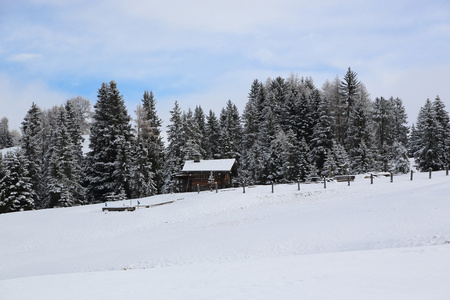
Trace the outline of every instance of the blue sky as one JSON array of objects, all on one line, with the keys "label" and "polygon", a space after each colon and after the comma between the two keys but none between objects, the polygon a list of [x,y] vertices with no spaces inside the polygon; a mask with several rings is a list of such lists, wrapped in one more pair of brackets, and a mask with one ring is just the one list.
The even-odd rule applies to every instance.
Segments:
[{"label": "blue sky", "polygon": [[116,81],[132,115],[145,90],[152,90],[158,102],[158,113],[166,126],[175,100],[185,109],[201,105],[206,113],[210,108],[218,114],[229,98],[236,104],[242,113],[253,79],[264,81],[269,77],[288,77],[291,73],[306,77],[312,77],[317,87],[337,76],[342,79],[348,67],[357,72],[372,98],[393,96],[402,98],[411,122],[415,122],[418,111],[427,98],[434,99],[438,94],[450,110],[450,1],[393,1],[327,0],[305,1],[277,0],[255,1],[251,0],[207,1],[160,0],[156,1],[134,0],[121,1],[117,0],[0,0],[0,117],[9,117],[11,129],[20,127],[20,123],[33,102],[46,109],[79,95],[88,98],[93,105],[102,82]]}]

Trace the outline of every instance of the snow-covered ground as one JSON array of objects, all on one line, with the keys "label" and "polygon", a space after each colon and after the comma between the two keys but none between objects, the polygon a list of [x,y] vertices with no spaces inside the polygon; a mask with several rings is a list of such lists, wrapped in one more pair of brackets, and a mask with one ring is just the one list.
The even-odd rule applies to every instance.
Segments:
[{"label": "snow-covered ground", "polygon": [[[393,183],[387,178],[375,178],[373,185],[361,176],[349,186],[345,183],[328,182],[325,190],[322,184],[302,185],[299,192],[296,185],[277,185],[273,194],[270,186],[247,187],[245,195],[241,188],[212,192],[162,195],[139,200],[143,204],[153,204],[176,200],[172,204],[140,209],[133,212],[102,212],[102,205],[13,213],[0,215],[0,299],[354,299],[450,299],[450,177],[443,172],[434,172],[431,180],[426,173],[416,173],[412,182],[408,175],[394,177]],[[130,200],[118,203],[108,203],[108,206],[130,205]]]}]

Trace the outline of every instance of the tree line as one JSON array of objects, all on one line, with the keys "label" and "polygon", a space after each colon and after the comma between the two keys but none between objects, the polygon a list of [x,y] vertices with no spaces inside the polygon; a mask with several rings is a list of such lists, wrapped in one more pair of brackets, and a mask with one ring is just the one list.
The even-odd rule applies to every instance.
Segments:
[{"label": "tree line", "polygon": [[[42,111],[34,102],[22,123],[22,133],[18,149],[0,157],[0,212],[70,206],[143,197],[177,190],[173,175],[181,171],[184,162],[199,154],[204,159],[235,158],[238,163],[240,183],[266,184],[272,182],[286,183],[318,177],[379,171],[402,173],[409,172],[409,157],[414,157],[419,170],[442,169],[450,163],[450,127],[448,114],[438,96],[432,103],[429,99],[420,111],[416,124],[409,128],[407,124],[407,116],[401,99],[378,97],[372,101],[363,83],[359,81],[356,73],[349,68],[342,80],[326,81],[319,90],[311,79],[292,75],[287,78],[268,79],[264,82],[253,80],[242,115],[230,99],[218,115],[211,110],[206,114],[200,106],[183,111],[175,101],[167,131],[167,142],[163,142],[161,135],[162,122],[156,112],[156,101],[152,92],[145,91],[136,111],[135,127],[115,82],[103,83],[99,90],[93,114],[89,100],[79,97],[68,100],[63,106]],[[82,150],[83,136],[89,133],[89,151],[84,155]],[[6,140],[7,130],[0,130],[0,141]],[[14,144],[9,141],[0,148]]]}]

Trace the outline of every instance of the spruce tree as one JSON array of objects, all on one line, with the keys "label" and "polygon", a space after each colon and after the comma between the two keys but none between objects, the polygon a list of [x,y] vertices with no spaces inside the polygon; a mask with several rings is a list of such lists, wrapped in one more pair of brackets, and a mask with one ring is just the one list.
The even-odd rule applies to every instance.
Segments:
[{"label": "spruce tree", "polygon": [[357,77],[357,73],[351,70],[351,68],[349,67],[346,74],[340,84],[340,105],[342,106],[343,118],[341,126],[343,127],[339,131],[344,134],[339,142],[343,142],[347,139],[348,129],[351,126],[350,121],[350,115],[353,111],[353,109],[359,98],[360,88],[360,82]]},{"label": "spruce tree", "polygon": [[[153,179],[156,190],[152,193],[161,193],[164,182],[163,170],[164,158],[164,144],[162,140],[161,133],[162,120],[157,116],[156,105],[156,101],[152,92],[145,91],[142,100],[142,106],[139,106],[137,112],[137,142],[138,146],[147,156],[149,163],[147,167],[154,177]],[[150,173],[144,176],[147,184],[151,184],[148,177]],[[145,162],[141,160],[139,166]]]},{"label": "spruce tree", "polygon": [[445,110],[445,106],[441,99],[437,96],[433,102],[432,106],[437,126],[436,131],[437,138],[438,143],[436,147],[436,151],[439,158],[442,162],[442,168],[450,164],[450,120],[448,112]]},{"label": "spruce tree", "polygon": [[182,118],[182,122],[184,127],[183,131],[185,136],[184,152],[185,152],[184,160],[193,160],[196,155],[200,155],[202,158],[206,156],[206,151],[202,147],[203,136],[201,130],[198,125],[190,108],[187,113],[183,113]]},{"label": "spruce tree", "polygon": [[13,141],[12,136],[9,130],[8,121],[9,120],[5,117],[3,117],[0,121],[0,149],[9,148],[13,146]]},{"label": "spruce tree", "polygon": [[165,151],[164,181],[163,192],[167,193],[171,191],[176,191],[177,186],[176,185],[173,176],[177,173],[181,171],[184,163],[185,149],[186,140],[184,131],[185,127],[183,123],[182,114],[181,110],[177,101],[176,100],[174,107],[172,111],[170,111],[171,115],[170,122],[172,122],[168,125],[167,136],[167,140],[168,144]]},{"label": "spruce tree", "polygon": [[226,108],[222,109],[219,120],[221,130],[220,134],[220,138],[221,158],[233,158],[240,159],[240,153],[242,137],[242,131],[240,115],[236,105],[229,100],[227,103]]},{"label": "spruce tree", "polygon": [[130,118],[127,112],[123,98],[117,88],[116,82],[112,81],[108,84],[104,82],[98,92],[98,100],[95,106],[95,110],[90,138],[90,147],[91,151],[87,154],[86,183],[90,202],[103,202],[109,199],[115,199],[119,195],[125,193],[126,197],[130,197],[131,193],[129,184],[129,179],[132,175],[130,170],[133,139],[132,129],[130,123]]},{"label": "spruce tree", "polygon": [[0,213],[11,212],[23,210],[30,210],[35,208],[35,192],[32,185],[31,179],[29,176],[29,161],[25,156],[23,150],[19,150],[9,152],[1,159],[0,176]]},{"label": "spruce tree", "polygon": [[220,125],[218,120],[214,112],[211,109],[207,117],[206,116],[205,135],[204,139],[206,142],[206,147],[204,148],[206,152],[206,159],[220,158]]},{"label": "spruce tree", "polygon": [[32,186],[35,206],[38,208],[42,207],[41,197],[42,193],[41,177],[42,173],[42,158],[44,154],[44,147],[43,143],[44,139],[41,116],[42,112],[40,108],[34,103],[33,103],[22,123],[22,133],[21,146],[24,155],[28,163],[24,164],[27,166],[27,176],[30,177]]},{"label": "spruce tree", "polygon": [[333,134],[331,125],[332,123],[332,119],[331,114],[329,110],[329,102],[327,98],[319,96],[318,91],[313,94],[313,99],[315,115],[313,119],[315,122],[312,133],[311,145],[312,155],[318,169],[321,170],[323,169],[327,154],[332,147],[333,139]]},{"label": "spruce tree", "polygon": [[443,166],[442,156],[440,154],[439,128],[440,126],[435,113],[432,102],[427,98],[425,105],[421,108],[417,119],[416,128],[416,135],[417,143],[414,154],[415,161],[417,168],[421,171],[428,171],[428,169],[437,170],[441,169]]},{"label": "spruce tree", "polygon": [[373,142],[372,135],[371,119],[368,114],[362,101],[357,101],[354,106],[349,118],[346,142],[349,158],[351,162],[351,168],[352,172],[359,173],[367,172],[374,169],[375,163],[372,147]]},{"label": "spruce tree", "polygon": [[[54,129],[49,139],[49,148],[45,155],[44,172],[44,195],[43,199],[44,207],[67,207],[82,204],[84,203],[84,190],[81,185],[81,171],[80,167],[81,157],[80,140],[72,135],[77,130],[74,128],[69,129],[69,124],[66,111],[62,109],[59,116],[57,125]],[[75,126],[72,122],[70,126]]]}]

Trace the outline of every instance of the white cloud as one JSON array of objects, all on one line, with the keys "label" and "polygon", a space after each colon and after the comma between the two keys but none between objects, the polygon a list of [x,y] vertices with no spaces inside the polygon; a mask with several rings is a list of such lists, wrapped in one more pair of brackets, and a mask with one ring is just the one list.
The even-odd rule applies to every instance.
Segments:
[{"label": "white cloud", "polygon": [[18,53],[20,54],[11,55],[8,59],[9,61],[16,62],[26,62],[40,57],[41,56],[40,54],[28,53]]},{"label": "white cloud", "polygon": [[9,125],[10,129],[15,129],[20,130],[23,119],[34,101],[40,108],[45,109],[64,103],[69,97],[63,93],[52,90],[43,81],[23,82],[17,82],[12,80],[5,73],[0,73],[0,89],[2,92],[0,96],[1,109],[0,113],[0,117],[7,117],[9,121]]}]

